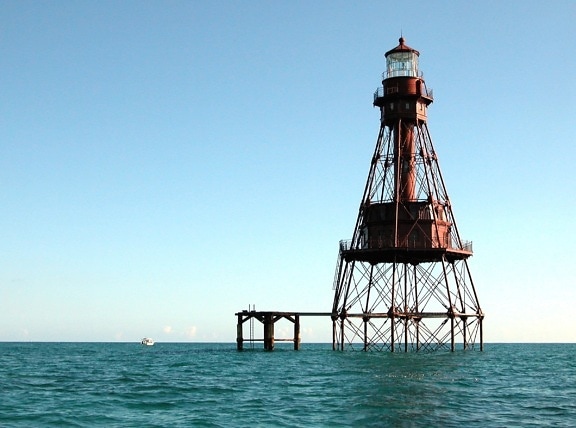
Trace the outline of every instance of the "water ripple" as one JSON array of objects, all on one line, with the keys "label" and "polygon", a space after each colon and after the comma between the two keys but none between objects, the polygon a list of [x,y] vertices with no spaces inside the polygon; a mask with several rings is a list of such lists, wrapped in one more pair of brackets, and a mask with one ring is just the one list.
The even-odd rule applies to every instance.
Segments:
[{"label": "water ripple", "polygon": [[148,348],[133,344],[30,344],[0,343],[0,426],[188,426],[211,427],[246,426],[308,427],[387,426],[413,427],[448,426],[574,426],[576,419],[576,363],[573,358],[576,345],[488,345],[485,352],[394,353],[332,352],[329,345],[305,345],[299,353],[281,347],[273,353],[259,351],[236,352],[233,344],[161,344]]}]

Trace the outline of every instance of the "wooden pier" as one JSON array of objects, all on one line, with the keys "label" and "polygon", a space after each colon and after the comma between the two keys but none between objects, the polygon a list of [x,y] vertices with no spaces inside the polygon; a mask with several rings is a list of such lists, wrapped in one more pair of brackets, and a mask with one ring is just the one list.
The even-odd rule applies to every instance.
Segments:
[{"label": "wooden pier", "polygon": [[[241,352],[244,348],[244,343],[247,342],[252,345],[256,342],[263,342],[264,346],[264,350],[270,351],[274,350],[274,343],[280,341],[293,342],[294,346],[294,350],[299,350],[301,341],[300,334],[300,316],[332,316],[332,312],[288,312],[266,311],[244,310],[235,314],[237,317],[237,350]],[[286,319],[294,324],[294,333],[292,338],[275,338],[274,331],[274,324],[281,319]],[[254,338],[254,319],[263,324],[263,338]],[[249,322],[250,334],[248,338],[244,338],[243,327],[247,321]]]}]

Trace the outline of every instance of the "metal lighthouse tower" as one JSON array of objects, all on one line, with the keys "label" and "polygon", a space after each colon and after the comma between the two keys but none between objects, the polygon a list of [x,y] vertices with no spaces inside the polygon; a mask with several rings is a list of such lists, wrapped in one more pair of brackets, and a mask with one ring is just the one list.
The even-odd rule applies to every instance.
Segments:
[{"label": "metal lighthouse tower", "polygon": [[341,241],[334,282],[334,296],[332,312],[334,350],[395,351],[450,349],[448,350],[483,348],[482,322],[484,317],[467,262],[472,253],[472,243],[461,239],[427,124],[427,109],[433,101],[432,92],[426,85],[418,66],[419,52],[411,48],[400,37],[399,45],[385,54],[386,66],[381,87],[374,93],[374,105],[380,108],[381,124],[352,239]]}]

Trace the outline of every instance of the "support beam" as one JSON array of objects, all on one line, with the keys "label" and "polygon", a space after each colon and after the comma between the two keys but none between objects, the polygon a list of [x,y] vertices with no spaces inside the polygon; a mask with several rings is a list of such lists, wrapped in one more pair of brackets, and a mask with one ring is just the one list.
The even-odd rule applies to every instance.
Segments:
[{"label": "support beam", "polygon": [[274,350],[274,321],[272,315],[268,313],[264,315],[264,349],[268,351]]},{"label": "support beam", "polygon": [[243,348],[243,318],[242,314],[238,313],[237,315],[238,319],[237,326],[237,340],[236,338],[237,344],[237,350],[242,352]]},{"label": "support beam", "polygon": [[300,348],[301,339],[300,334],[300,320],[299,315],[295,315],[294,330],[294,350],[299,350]]}]

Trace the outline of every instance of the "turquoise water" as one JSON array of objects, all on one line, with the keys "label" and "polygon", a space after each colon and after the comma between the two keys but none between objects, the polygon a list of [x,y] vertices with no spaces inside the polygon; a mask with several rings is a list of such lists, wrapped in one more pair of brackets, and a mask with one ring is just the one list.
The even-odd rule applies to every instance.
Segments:
[{"label": "turquoise water", "polygon": [[576,344],[487,344],[485,352],[387,353],[335,352],[327,344],[303,344],[300,352],[281,346],[271,353],[259,349],[237,352],[234,344],[157,344],[150,348],[138,344],[100,343],[0,343],[0,426],[73,426],[244,427],[253,426],[272,427],[498,426],[576,426]]}]

